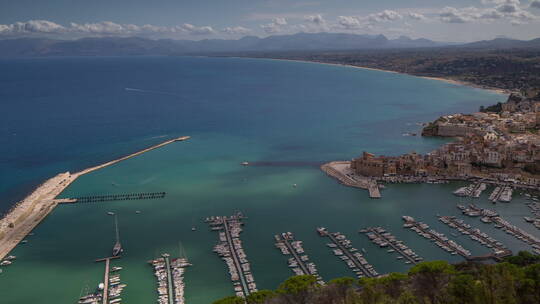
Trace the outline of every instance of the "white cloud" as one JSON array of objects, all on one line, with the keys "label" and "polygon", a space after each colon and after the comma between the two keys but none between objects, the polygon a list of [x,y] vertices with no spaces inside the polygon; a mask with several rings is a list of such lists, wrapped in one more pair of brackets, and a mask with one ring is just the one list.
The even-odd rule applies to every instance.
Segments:
[{"label": "white cloud", "polygon": [[420,21],[426,20],[428,18],[424,15],[419,13],[411,12],[409,12],[407,16],[411,19],[415,20]]},{"label": "white cloud", "polygon": [[351,16],[339,16],[337,20],[339,25],[340,26],[345,29],[351,30],[352,29],[357,29],[361,27],[362,25],[360,21],[357,17]]},{"label": "white cloud", "polygon": [[252,31],[249,29],[241,26],[237,26],[235,27],[227,27],[221,30],[221,32],[228,34],[235,35],[244,35],[249,33]]},{"label": "white cloud", "polygon": [[[39,34],[48,34],[53,35],[68,34],[78,36],[86,36],[90,35],[101,36],[122,36],[131,35],[164,34],[178,34],[201,35],[208,35],[216,33],[211,26],[195,26],[187,23],[179,26],[164,27],[147,24],[141,26],[133,24],[120,24],[109,21],[105,21],[94,23],[87,23],[81,24],[75,23],[71,23],[67,26],[63,26],[53,22],[44,20],[31,20],[26,22],[18,22],[11,24],[0,24],[0,35],[9,36],[34,35]],[[237,27],[232,29],[240,30]]]},{"label": "white cloud", "polygon": [[512,24],[523,24],[539,18],[539,17],[523,9],[519,5],[519,0],[493,0],[489,1],[484,1],[483,4],[497,4],[493,7],[485,8],[467,7],[463,8],[445,7],[439,14],[439,18],[442,22],[449,23],[486,22],[491,22],[498,19],[507,19]]},{"label": "white cloud", "polygon": [[383,11],[375,14],[371,14],[368,16],[368,20],[372,22],[378,22],[393,21],[398,20],[402,18],[402,15],[392,10],[385,10]]},{"label": "white cloud", "polygon": [[30,20],[26,22],[18,22],[11,24],[4,25],[0,25],[0,34],[20,34],[43,33],[54,33],[65,32],[67,29],[61,25],[50,21],[44,20]]},{"label": "white cloud", "polygon": [[273,18],[271,23],[267,24],[261,25],[261,27],[265,32],[270,34],[275,33],[281,32],[283,28],[283,26],[287,25],[287,21],[286,18],[282,17],[275,17],[277,18]]},{"label": "white cloud", "polygon": [[212,34],[215,32],[211,26],[204,26],[198,27],[188,23],[186,23],[179,27],[188,33],[192,35],[207,35]]}]

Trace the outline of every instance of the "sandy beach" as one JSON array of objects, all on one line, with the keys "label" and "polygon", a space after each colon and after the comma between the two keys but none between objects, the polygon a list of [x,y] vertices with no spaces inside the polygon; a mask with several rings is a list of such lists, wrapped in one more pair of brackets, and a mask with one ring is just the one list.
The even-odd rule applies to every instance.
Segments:
[{"label": "sandy beach", "polygon": [[376,68],[359,66],[347,64],[336,63],[332,63],[317,61],[302,60],[292,59],[283,59],[265,58],[263,59],[277,60],[298,62],[309,63],[313,63],[329,65],[348,67],[381,72],[389,73],[400,74],[421,78],[439,81],[441,81],[455,85],[472,87],[485,90],[492,91],[499,94],[507,95],[511,93],[511,91],[505,89],[483,86],[468,82],[440,77],[421,76],[389,70],[380,69]]}]

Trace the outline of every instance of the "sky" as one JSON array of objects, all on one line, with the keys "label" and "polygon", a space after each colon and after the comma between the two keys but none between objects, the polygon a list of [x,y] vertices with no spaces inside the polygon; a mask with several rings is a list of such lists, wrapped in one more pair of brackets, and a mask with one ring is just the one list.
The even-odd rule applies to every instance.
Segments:
[{"label": "sky", "polygon": [[540,37],[540,0],[91,0],[0,0],[0,39],[31,37],[70,39],[85,37],[120,36],[137,36],[155,39],[164,38],[197,40],[206,39],[236,39],[249,35],[263,37],[273,35],[282,35],[303,32],[336,32],[377,35],[382,34],[390,38],[405,36],[449,42],[468,42],[503,37],[527,40]]}]

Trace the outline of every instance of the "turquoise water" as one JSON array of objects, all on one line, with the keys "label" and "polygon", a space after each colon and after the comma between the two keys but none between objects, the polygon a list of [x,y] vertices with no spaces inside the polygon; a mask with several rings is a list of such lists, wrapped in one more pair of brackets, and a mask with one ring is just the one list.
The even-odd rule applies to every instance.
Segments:
[{"label": "turquoise water", "polygon": [[[202,304],[233,293],[225,265],[211,250],[218,237],[201,220],[209,215],[227,215],[241,209],[248,217],[242,237],[259,289],[274,288],[291,274],[285,259],[273,245],[273,234],[285,231],[295,232],[325,280],[354,274],[325,246],[326,240],[318,237],[314,229],[319,226],[345,233],[358,248],[366,248],[367,258],[379,272],[406,271],[409,266],[371,244],[358,230],[369,225],[383,225],[426,259],[461,260],[448,254],[401,226],[401,215],[408,214],[449,235],[451,231],[436,219],[435,214],[447,215],[458,214],[457,199],[450,193],[461,184],[435,185],[389,185],[380,200],[370,200],[365,191],[344,187],[322,173],[316,164],[329,160],[349,159],[367,150],[377,153],[394,154],[412,151],[427,152],[440,145],[443,140],[401,136],[405,132],[418,132],[420,127],[415,123],[431,120],[444,113],[475,111],[479,106],[502,101],[506,97],[489,92],[416,77],[319,64],[250,59],[149,57],[145,58],[79,58],[27,60],[2,64],[25,71],[22,67],[45,73],[74,72],[63,80],[66,90],[48,91],[43,97],[27,96],[43,110],[53,107],[58,113],[41,112],[47,117],[31,116],[39,121],[20,127],[23,116],[5,121],[2,129],[18,134],[4,140],[25,152],[3,163],[2,180],[8,180],[8,172],[23,172],[17,186],[40,176],[101,162],[175,136],[190,135],[191,140],[173,144],[82,177],[63,193],[62,197],[139,192],[168,192],[164,199],[59,206],[37,229],[27,244],[18,246],[13,253],[20,258],[0,275],[0,291],[4,303],[73,303],[85,285],[95,286],[101,279],[103,265],[91,262],[110,253],[114,238],[112,218],[105,213],[112,210],[119,215],[121,236],[126,256],[113,263],[124,267],[122,278],[128,285],[123,294],[126,303],[155,303],[155,283],[151,268],[145,262],[163,252],[177,253],[181,241],[193,266],[186,272],[186,296],[189,303]],[[536,234],[534,228],[520,218],[529,214],[522,197],[517,197],[511,204],[495,206],[506,218]],[[524,245],[476,219],[466,219],[515,249],[528,249]],[[456,239],[475,254],[488,253],[487,249],[460,236]],[[47,83],[56,81],[37,77],[29,82],[9,86],[13,89],[32,85],[46,89]],[[36,155],[41,163],[25,166],[24,159]],[[43,144],[43,157],[30,138]],[[23,97],[18,96],[16,104],[11,106],[16,114]],[[242,161],[258,162],[262,165],[240,166]],[[477,204],[488,206],[486,193]],[[17,138],[21,133],[30,136],[26,142]],[[59,129],[66,130],[52,140],[52,134]],[[41,126],[39,136],[32,133]]]}]

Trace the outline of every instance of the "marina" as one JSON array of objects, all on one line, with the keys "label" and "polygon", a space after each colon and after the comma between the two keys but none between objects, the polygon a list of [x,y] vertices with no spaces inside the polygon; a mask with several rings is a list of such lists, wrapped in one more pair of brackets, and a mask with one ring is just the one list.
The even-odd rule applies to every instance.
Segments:
[{"label": "marina", "polygon": [[158,296],[157,303],[162,304],[184,304],[185,302],[184,288],[185,288],[184,278],[185,268],[192,266],[185,257],[171,259],[169,254],[165,253],[160,256],[162,257],[149,261],[154,270],[154,274],[157,280],[157,292]]},{"label": "marina", "polygon": [[309,261],[308,255],[306,254],[302,245],[302,241],[298,240],[295,240],[294,236],[292,232],[286,232],[274,236],[276,241],[275,246],[285,255],[293,255],[288,261],[288,265],[295,274],[296,275],[312,275],[316,277],[319,284],[325,284],[318,272],[314,263]]},{"label": "marina", "polygon": [[477,228],[474,228],[460,219],[458,219],[454,216],[438,216],[439,220],[450,227],[455,229],[459,231],[462,235],[468,235],[471,239],[492,250],[494,259],[499,260],[504,257],[512,255],[512,251],[508,249],[499,241],[491,237]]},{"label": "marina", "polygon": [[374,243],[382,248],[391,247],[387,251],[388,253],[392,253],[396,252],[398,254],[397,259],[404,259],[406,264],[416,264],[424,259],[419,256],[411,249],[385,229],[381,227],[369,227],[358,231],[361,233],[365,233],[368,238]]},{"label": "marina", "polygon": [[454,241],[449,239],[443,234],[436,231],[430,228],[430,226],[422,222],[418,222],[413,218],[409,216],[404,216],[401,218],[405,221],[404,228],[408,228],[415,232],[421,236],[433,242],[440,248],[448,252],[452,255],[456,255],[458,254],[466,258],[470,257],[471,255],[470,251],[464,248],[460,245]]},{"label": "marina", "polygon": [[352,247],[351,241],[346,238],[347,237],[339,232],[328,232],[326,228],[320,226],[317,231],[321,237],[328,237],[332,243],[328,243],[327,246],[332,249],[333,253],[346,263],[347,266],[356,274],[358,278],[367,277],[376,277],[380,275],[374,268],[356,248]]},{"label": "marina", "polygon": [[251,266],[244,251],[240,237],[242,230],[242,220],[245,218],[242,213],[238,212],[234,215],[230,216],[213,216],[206,219],[206,221],[211,226],[211,230],[219,232],[219,240],[218,244],[214,246],[214,251],[224,260],[228,267],[230,276],[233,283],[235,294],[240,297],[246,297],[252,293],[257,291],[257,287],[251,270]]}]

